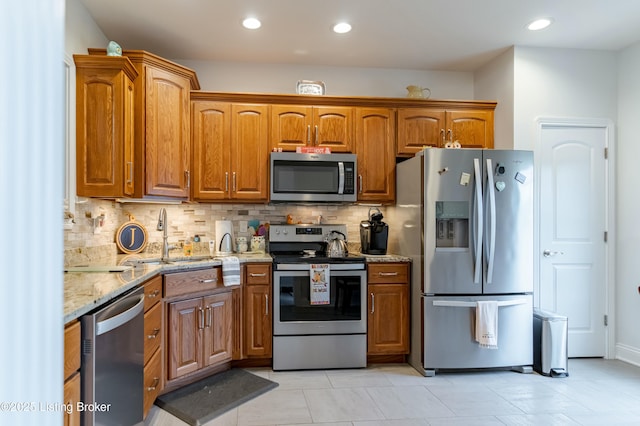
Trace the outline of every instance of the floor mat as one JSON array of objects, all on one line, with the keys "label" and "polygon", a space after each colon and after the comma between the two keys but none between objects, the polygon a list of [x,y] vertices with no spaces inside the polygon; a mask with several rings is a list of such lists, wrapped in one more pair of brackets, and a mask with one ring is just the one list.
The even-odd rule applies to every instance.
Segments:
[{"label": "floor mat", "polygon": [[242,369],[233,369],[214,375],[164,395],[159,396],[155,402],[158,406],[189,424],[195,426],[201,425],[222,414],[278,386],[278,384],[248,372]]}]

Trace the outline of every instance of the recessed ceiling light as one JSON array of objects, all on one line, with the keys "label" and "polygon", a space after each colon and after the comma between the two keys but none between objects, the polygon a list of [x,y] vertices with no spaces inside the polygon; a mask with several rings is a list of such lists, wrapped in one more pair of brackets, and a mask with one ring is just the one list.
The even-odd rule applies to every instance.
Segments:
[{"label": "recessed ceiling light", "polygon": [[257,29],[261,27],[261,23],[258,19],[251,17],[243,20],[242,24],[245,28],[250,29]]},{"label": "recessed ceiling light", "polygon": [[534,31],[541,30],[548,27],[552,23],[552,19],[550,18],[541,18],[543,19],[538,19],[531,22],[527,27],[529,30]]},{"label": "recessed ceiling light", "polygon": [[333,27],[333,31],[340,34],[347,33],[352,29],[351,25],[350,24],[345,22],[340,22],[342,23],[338,23]]}]

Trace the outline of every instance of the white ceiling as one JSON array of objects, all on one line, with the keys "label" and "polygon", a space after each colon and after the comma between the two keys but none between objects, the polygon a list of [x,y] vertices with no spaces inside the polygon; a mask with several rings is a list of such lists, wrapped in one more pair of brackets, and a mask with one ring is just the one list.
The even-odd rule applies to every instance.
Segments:
[{"label": "white ceiling", "polygon": [[[618,50],[640,41],[640,0],[81,0],[107,37],[118,42],[125,49],[143,49],[167,58],[192,60],[279,63],[310,65],[392,68],[422,70],[472,71],[511,46],[524,46]],[[528,31],[525,27],[532,19],[551,16],[555,22],[550,28],[537,32]],[[246,16],[255,16],[262,20],[262,28],[252,31],[244,29],[240,23]],[[348,20],[354,28],[350,33],[340,35],[332,32],[332,26],[340,20]]]}]

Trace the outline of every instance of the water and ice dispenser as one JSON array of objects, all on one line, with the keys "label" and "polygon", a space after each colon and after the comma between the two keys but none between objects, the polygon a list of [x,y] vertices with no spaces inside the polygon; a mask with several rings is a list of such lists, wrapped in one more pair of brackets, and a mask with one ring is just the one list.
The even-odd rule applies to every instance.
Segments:
[{"label": "water and ice dispenser", "polygon": [[469,203],[465,201],[436,201],[436,249],[441,248],[469,248]]}]

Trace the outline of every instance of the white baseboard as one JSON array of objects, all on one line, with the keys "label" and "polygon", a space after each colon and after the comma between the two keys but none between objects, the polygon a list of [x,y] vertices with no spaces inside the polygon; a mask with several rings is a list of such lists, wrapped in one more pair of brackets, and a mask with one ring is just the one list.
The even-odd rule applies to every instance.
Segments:
[{"label": "white baseboard", "polygon": [[616,351],[615,358],[628,363],[638,366],[640,366],[640,348],[637,348],[622,344],[616,344]]}]

